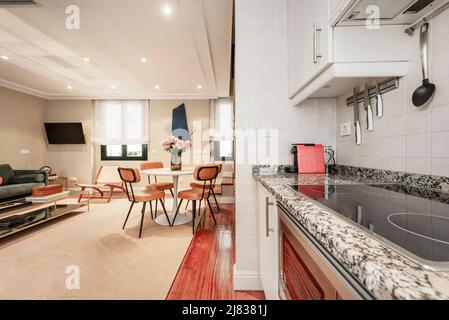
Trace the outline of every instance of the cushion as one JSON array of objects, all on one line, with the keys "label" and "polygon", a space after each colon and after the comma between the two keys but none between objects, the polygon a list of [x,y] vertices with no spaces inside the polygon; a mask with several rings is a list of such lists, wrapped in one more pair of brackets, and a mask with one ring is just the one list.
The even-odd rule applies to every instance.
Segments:
[{"label": "cushion", "polygon": [[0,200],[9,199],[7,198],[25,197],[31,195],[32,191],[33,188],[42,186],[45,184],[37,183],[29,183],[25,184],[19,184],[13,185],[15,184],[0,186]]},{"label": "cushion", "polygon": [[45,176],[42,174],[25,174],[23,175],[18,175],[14,176],[9,179],[9,184],[17,184],[36,183],[43,183],[45,180]]},{"label": "cushion", "polygon": [[14,174],[13,170],[11,166],[7,164],[1,164],[0,167],[0,175],[3,179],[3,185],[7,185],[9,182],[9,180]]},{"label": "cushion", "polygon": [[3,185],[3,177],[0,176],[0,186]]}]

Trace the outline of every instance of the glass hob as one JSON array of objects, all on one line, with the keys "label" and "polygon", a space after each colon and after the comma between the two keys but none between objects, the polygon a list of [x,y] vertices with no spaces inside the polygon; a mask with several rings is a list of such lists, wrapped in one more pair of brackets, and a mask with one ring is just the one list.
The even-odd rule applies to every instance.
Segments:
[{"label": "glass hob", "polygon": [[449,265],[449,195],[398,185],[303,185],[299,186],[295,185],[291,187],[322,205],[329,208],[367,230],[374,235],[392,242],[397,248],[407,254],[412,254],[411,258],[416,258],[426,265],[436,268],[441,267],[447,269]]}]

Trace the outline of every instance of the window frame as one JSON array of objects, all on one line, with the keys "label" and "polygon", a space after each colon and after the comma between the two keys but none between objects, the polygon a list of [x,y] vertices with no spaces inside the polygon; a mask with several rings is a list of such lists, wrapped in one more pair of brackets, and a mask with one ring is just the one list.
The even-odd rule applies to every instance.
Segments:
[{"label": "window frame", "polygon": [[107,156],[107,145],[101,145],[101,161],[147,161],[148,159],[148,145],[146,144],[142,144],[142,156],[140,157],[131,157],[127,156],[127,145],[122,145],[122,156],[120,157],[113,157]]}]

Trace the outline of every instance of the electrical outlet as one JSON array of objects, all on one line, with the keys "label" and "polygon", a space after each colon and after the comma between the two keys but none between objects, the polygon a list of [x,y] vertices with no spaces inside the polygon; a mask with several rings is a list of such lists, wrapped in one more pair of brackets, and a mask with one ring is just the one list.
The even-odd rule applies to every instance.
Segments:
[{"label": "electrical outlet", "polygon": [[342,137],[346,136],[350,136],[352,133],[352,126],[350,122],[346,122],[348,123],[341,123],[341,135]]},{"label": "electrical outlet", "polygon": [[20,151],[20,155],[28,155],[32,152],[28,149],[21,149]]}]

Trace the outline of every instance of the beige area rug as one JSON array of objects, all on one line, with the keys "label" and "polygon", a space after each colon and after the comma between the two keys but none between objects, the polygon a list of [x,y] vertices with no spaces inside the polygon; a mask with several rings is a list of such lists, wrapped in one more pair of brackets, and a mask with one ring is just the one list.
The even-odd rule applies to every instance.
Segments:
[{"label": "beige area rug", "polygon": [[[125,200],[114,200],[109,204],[92,204],[90,212],[78,213],[20,234],[11,239],[0,240],[0,299],[165,299],[192,238],[191,225],[168,227],[156,225],[151,219],[149,209],[145,217],[142,239],[138,239],[141,204],[135,205],[125,230],[120,230],[130,204]],[[78,267],[80,275],[80,289],[68,290],[66,286],[67,276],[72,281]],[[68,266],[76,266],[74,268],[66,270]],[[69,287],[75,283],[69,281]]]}]

